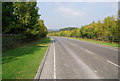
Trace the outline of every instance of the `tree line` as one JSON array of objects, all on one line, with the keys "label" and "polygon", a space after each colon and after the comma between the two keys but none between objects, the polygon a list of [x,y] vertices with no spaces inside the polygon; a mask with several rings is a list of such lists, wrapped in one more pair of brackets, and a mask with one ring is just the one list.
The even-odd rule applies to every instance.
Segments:
[{"label": "tree line", "polygon": [[60,31],[71,30],[75,29],[77,27],[69,27],[65,28],[61,28]]},{"label": "tree line", "polygon": [[52,36],[62,36],[73,37],[80,38],[78,37],[85,38],[99,40],[104,41],[115,42],[119,42],[120,39],[119,38],[120,33],[119,32],[120,28],[118,26],[118,19],[116,17],[112,16],[111,17],[109,16],[103,19],[105,20],[102,21],[98,20],[100,21],[94,22],[94,21],[88,25],[83,26],[80,28],[76,28],[72,30],[58,31],[60,32],[50,33],[47,35]]},{"label": "tree line", "polygon": [[47,33],[47,29],[45,25],[44,26],[44,22],[43,20],[39,20],[40,16],[38,13],[39,8],[36,5],[38,4],[35,2],[2,2],[2,34],[18,34],[24,36],[24,39],[29,39],[36,38],[45,37]]}]

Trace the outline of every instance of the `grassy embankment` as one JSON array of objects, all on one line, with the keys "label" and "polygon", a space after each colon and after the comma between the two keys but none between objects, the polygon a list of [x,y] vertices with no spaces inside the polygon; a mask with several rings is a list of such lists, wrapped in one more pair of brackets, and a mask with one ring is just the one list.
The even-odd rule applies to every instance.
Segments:
[{"label": "grassy embankment", "polygon": [[106,45],[114,47],[120,47],[120,45],[118,43],[114,43],[103,41],[99,41],[91,39],[81,38],[70,37],[68,38],[74,39],[86,41],[90,42],[95,43]]},{"label": "grassy embankment", "polygon": [[3,70],[2,78],[5,79],[32,79],[34,78],[37,71],[38,67],[40,64],[47,49],[49,44],[50,44],[50,39],[51,38],[47,37],[45,38],[44,38],[40,40],[35,41],[28,43],[24,44],[24,46],[16,48],[17,49],[8,50],[10,51],[3,52],[2,63],[2,72]]}]

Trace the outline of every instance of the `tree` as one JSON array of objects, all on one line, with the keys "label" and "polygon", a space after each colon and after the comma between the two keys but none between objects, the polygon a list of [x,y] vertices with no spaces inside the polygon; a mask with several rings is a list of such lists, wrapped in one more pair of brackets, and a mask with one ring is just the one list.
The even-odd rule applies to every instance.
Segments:
[{"label": "tree", "polygon": [[30,35],[34,35],[37,33],[33,31],[35,31],[37,26],[38,26],[37,20],[39,19],[38,10],[38,8],[36,6],[36,2],[15,2],[14,5],[15,9],[14,7],[15,23],[14,31],[15,29],[14,33],[21,34],[22,33],[23,34]]},{"label": "tree", "polygon": [[[64,36],[79,37],[92,39],[99,40],[114,42],[119,42],[120,39],[119,38],[120,32],[119,34],[120,29],[119,24],[120,20],[118,17],[118,21],[114,16],[109,17],[111,16],[109,16],[105,18],[104,19],[102,24],[100,20],[97,22],[94,21],[88,25],[83,26],[80,28],[75,28],[71,30],[67,30],[70,28],[66,28],[62,29],[63,30],[54,34],[54,33],[51,34],[57,36],[61,35],[59,36]],[[119,13],[120,15],[120,10]]]},{"label": "tree", "polygon": [[2,33],[5,34],[9,34],[11,29],[12,29],[12,26],[14,21],[14,17],[13,13],[14,9],[13,4],[12,2],[2,2]]},{"label": "tree", "polygon": [[74,37],[80,37],[81,35],[80,28],[77,28],[71,31],[71,36]]},{"label": "tree", "polygon": [[47,34],[48,33],[47,30],[46,26],[44,25],[44,21],[42,20],[38,20],[38,26],[39,24],[38,29],[38,35],[42,37],[45,37]]},{"label": "tree", "polygon": [[65,28],[61,28],[60,31],[71,30],[75,29],[77,27],[69,27]]}]

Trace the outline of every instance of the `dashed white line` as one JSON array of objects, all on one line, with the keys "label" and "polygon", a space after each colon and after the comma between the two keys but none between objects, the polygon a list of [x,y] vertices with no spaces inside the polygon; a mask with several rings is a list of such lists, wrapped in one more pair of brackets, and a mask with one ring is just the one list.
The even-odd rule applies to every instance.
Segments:
[{"label": "dashed white line", "polygon": [[108,60],[107,61],[107,62],[116,66],[120,68],[120,66]]},{"label": "dashed white line", "polygon": [[94,53],[87,50],[86,50],[88,53],[93,54],[94,54]]},{"label": "dashed white line", "polygon": [[70,43],[74,46],[76,46],[76,44]]},{"label": "dashed white line", "polygon": [[78,41],[85,43],[87,43],[93,45],[99,46],[103,48],[111,49],[116,51],[120,51],[119,50],[112,47],[111,46],[107,47],[107,45],[106,45],[95,43],[85,41],[79,40],[68,38],[66,39]]},{"label": "dashed white line", "polygon": [[86,76],[90,79],[99,79],[101,78],[97,76],[89,66],[88,66],[78,57],[77,56],[73,51],[66,46],[65,47],[67,51],[68,49],[68,53],[72,56],[76,63],[78,63],[78,64],[81,68],[82,69],[83,69],[88,76]]},{"label": "dashed white line", "polygon": [[53,44],[54,50],[54,79],[56,79],[56,63],[55,56],[56,58],[55,53],[55,43],[53,43],[54,45]]},{"label": "dashed white line", "polygon": [[97,71],[93,71],[96,73],[97,73]]}]

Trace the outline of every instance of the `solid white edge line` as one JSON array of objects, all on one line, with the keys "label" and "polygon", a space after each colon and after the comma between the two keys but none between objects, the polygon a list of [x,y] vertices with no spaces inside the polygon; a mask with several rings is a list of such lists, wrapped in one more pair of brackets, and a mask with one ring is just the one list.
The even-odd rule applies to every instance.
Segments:
[{"label": "solid white edge line", "polygon": [[94,53],[87,50],[86,50],[88,53],[93,54],[94,54]]},{"label": "solid white edge line", "polygon": [[120,68],[120,66],[108,60],[106,61]]},{"label": "solid white edge line", "polygon": [[54,45],[53,44],[54,48],[54,79],[56,79],[56,63],[55,56],[56,58],[55,53],[55,43],[53,41]]}]

